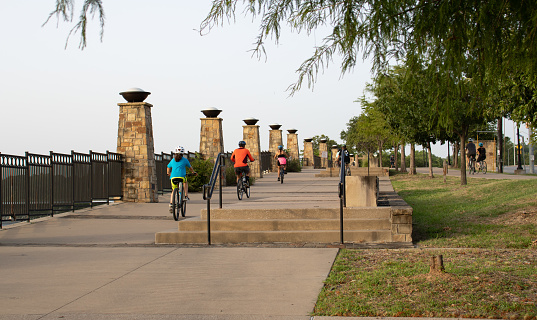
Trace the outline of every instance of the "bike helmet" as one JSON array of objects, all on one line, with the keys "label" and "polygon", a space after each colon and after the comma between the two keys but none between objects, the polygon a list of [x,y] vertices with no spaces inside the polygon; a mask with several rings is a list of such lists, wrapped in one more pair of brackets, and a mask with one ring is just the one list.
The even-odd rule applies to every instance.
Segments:
[{"label": "bike helmet", "polygon": [[473,139],[471,138],[468,139],[469,142],[473,142]]},{"label": "bike helmet", "polygon": [[245,141],[239,141],[238,145],[239,145],[240,148],[242,146],[243,148],[246,144],[246,142]]},{"label": "bike helmet", "polygon": [[278,148],[279,150],[283,150],[283,145],[279,145]]},{"label": "bike helmet", "polygon": [[483,143],[480,142],[479,145],[481,147],[483,147]]},{"label": "bike helmet", "polygon": [[179,154],[183,154],[185,153],[185,149],[181,146],[177,146],[179,147],[175,148],[174,153]]}]

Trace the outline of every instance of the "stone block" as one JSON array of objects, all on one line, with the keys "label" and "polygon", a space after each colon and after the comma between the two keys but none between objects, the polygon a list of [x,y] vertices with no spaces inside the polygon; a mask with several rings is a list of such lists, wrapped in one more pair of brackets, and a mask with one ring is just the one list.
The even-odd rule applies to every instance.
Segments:
[{"label": "stone block", "polygon": [[393,216],[392,217],[392,223],[397,224],[412,224],[412,216],[406,215],[395,215]]},{"label": "stone block", "polygon": [[345,178],[346,182],[346,207],[377,207],[377,176],[349,176]]}]

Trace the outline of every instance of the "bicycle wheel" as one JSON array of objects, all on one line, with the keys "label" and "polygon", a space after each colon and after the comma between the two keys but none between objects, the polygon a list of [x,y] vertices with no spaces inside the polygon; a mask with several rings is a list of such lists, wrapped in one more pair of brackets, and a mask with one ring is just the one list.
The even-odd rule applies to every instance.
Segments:
[{"label": "bicycle wheel", "polygon": [[284,170],[282,167],[280,170],[280,180],[281,184],[283,184],[284,176]]},{"label": "bicycle wheel", "polygon": [[172,201],[173,215],[174,220],[177,221],[179,220],[179,211],[180,195],[179,188],[175,188],[173,191]]},{"label": "bicycle wheel", "polygon": [[487,171],[487,164],[484,160],[482,163],[482,170],[485,175]]},{"label": "bicycle wheel", "polygon": [[242,179],[239,179],[237,183],[237,195],[239,200],[242,200],[243,194],[243,184]]},{"label": "bicycle wheel", "polygon": [[250,187],[249,183],[245,183],[243,184],[244,186],[244,191],[248,199],[250,196]]},{"label": "bicycle wheel", "polygon": [[346,170],[346,172],[345,172],[347,176],[351,176],[351,172],[350,167],[347,167]]}]

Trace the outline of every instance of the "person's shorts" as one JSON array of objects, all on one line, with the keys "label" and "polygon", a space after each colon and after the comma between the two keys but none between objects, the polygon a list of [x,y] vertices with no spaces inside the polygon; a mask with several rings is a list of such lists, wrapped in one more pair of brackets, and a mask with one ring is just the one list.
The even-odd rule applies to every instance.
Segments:
[{"label": "person's shorts", "polygon": [[479,156],[476,161],[478,162],[482,161],[486,159],[486,156]]},{"label": "person's shorts", "polygon": [[278,162],[278,166],[285,165],[286,165],[286,158],[284,157],[281,157],[277,158]]},{"label": "person's shorts", "polygon": [[471,158],[475,159],[476,155],[477,154],[467,154],[467,158],[473,157]]},{"label": "person's shorts", "polygon": [[248,174],[250,171],[250,170],[249,166],[245,166],[241,167],[235,167],[235,171],[236,175],[238,175],[242,173]]},{"label": "person's shorts", "polygon": [[172,187],[172,191],[173,190],[177,188],[179,183],[183,180],[185,182],[187,181],[186,177],[172,177],[174,178],[170,178]]}]

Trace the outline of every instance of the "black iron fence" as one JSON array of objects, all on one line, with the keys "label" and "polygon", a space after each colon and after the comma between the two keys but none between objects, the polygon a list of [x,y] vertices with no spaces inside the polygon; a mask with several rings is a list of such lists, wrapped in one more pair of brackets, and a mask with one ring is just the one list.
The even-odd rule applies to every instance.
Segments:
[{"label": "black iron fence", "polygon": [[55,211],[75,210],[76,207],[91,206],[96,202],[109,202],[111,198],[122,198],[121,183],[122,155],[115,153],[108,152],[104,154],[90,151],[88,155],[72,151],[70,155],[51,152],[47,155],[34,154],[26,152],[25,156],[20,156],[0,154],[0,229],[4,220],[28,220],[38,217],[53,215]]},{"label": "black iron fence", "polygon": [[261,170],[264,172],[268,172],[273,170],[273,167],[275,163],[275,160],[274,160],[271,152],[269,151],[262,151],[260,155],[261,166]]}]

